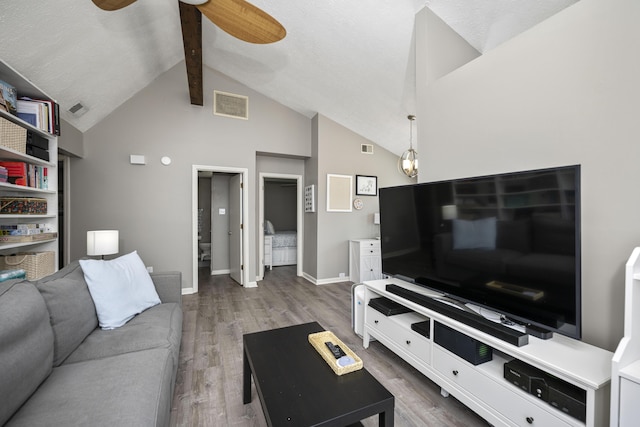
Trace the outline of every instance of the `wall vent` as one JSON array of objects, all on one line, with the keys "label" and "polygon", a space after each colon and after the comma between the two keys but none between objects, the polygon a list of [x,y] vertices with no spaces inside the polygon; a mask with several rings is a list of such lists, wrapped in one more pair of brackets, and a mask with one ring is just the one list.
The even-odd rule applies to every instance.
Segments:
[{"label": "wall vent", "polygon": [[69,109],[68,111],[72,113],[74,116],[79,117],[86,113],[88,110],[88,108],[84,106],[81,102],[78,102],[70,108]]},{"label": "wall vent", "polygon": [[214,115],[229,117],[248,120],[248,97],[214,90]]},{"label": "wall vent", "polygon": [[361,144],[361,153],[366,154],[373,154],[373,145],[371,144]]}]

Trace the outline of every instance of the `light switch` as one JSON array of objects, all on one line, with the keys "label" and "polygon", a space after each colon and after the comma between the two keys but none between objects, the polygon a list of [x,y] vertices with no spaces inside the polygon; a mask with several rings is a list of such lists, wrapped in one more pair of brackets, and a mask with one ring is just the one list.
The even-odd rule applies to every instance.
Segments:
[{"label": "light switch", "polygon": [[224,208],[219,208],[219,215],[225,215],[226,213],[226,209]]},{"label": "light switch", "polygon": [[137,165],[142,165],[146,164],[145,156],[143,155],[130,155],[130,164]]}]

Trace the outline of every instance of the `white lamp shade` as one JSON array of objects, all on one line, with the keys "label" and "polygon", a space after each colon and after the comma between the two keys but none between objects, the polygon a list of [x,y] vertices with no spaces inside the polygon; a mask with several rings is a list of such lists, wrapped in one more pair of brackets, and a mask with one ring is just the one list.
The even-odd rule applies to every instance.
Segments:
[{"label": "white lamp shade", "polygon": [[108,255],[118,253],[119,249],[119,230],[96,230],[96,231],[87,231],[87,255],[92,256]]}]

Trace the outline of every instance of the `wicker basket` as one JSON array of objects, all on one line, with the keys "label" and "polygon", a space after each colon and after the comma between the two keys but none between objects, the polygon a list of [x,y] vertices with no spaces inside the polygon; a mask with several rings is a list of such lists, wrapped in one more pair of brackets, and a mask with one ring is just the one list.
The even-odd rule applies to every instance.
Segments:
[{"label": "wicker basket", "polygon": [[[308,335],[308,340],[325,361],[337,375],[341,375],[359,370],[363,368],[363,363],[361,359],[339,339],[330,331],[316,333]],[[346,355],[352,358],[355,362],[349,365],[343,367],[338,365],[337,361],[325,344],[327,341],[331,342],[335,345],[339,345]]]},{"label": "wicker basket", "polygon": [[24,269],[28,280],[37,280],[55,272],[55,254],[52,250],[45,252],[22,253],[6,256],[0,256],[0,270],[17,269]]},{"label": "wicker basket", "polygon": [[26,153],[27,130],[24,128],[0,116],[0,145],[16,151],[20,153]]}]

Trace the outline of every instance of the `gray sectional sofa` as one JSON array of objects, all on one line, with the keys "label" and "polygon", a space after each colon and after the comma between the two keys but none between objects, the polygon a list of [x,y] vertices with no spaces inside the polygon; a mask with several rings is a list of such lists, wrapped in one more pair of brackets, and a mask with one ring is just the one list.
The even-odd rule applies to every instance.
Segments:
[{"label": "gray sectional sofa", "polygon": [[53,275],[34,282],[15,280],[0,283],[0,425],[15,426],[169,426],[171,403],[178,365],[182,328],[181,289],[181,272],[151,274],[161,303],[142,312],[120,328],[109,330],[98,329],[98,318],[80,264],[76,261]]}]

